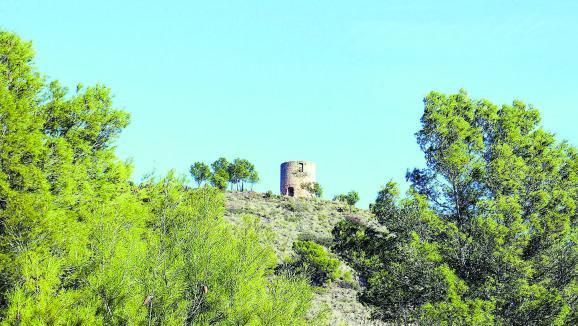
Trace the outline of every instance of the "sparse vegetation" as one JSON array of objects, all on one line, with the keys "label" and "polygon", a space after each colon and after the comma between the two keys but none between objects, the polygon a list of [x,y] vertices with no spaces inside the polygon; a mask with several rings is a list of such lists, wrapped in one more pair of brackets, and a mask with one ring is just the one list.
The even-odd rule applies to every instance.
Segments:
[{"label": "sparse vegetation", "polygon": [[359,201],[359,196],[358,192],[354,191],[351,191],[346,194],[344,194],[336,195],[333,200],[336,201],[347,203],[349,207],[350,212],[351,212],[356,203]]},{"label": "sparse vegetation", "polygon": [[[331,201],[325,201],[313,198],[293,198],[271,194],[233,193],[226,192],[227,209],[225,213],[226,218],[236,224],[241,223],[243,214],[249,214],[258,216],[266,227],[271,230],[272,238],[272,244],[281,260],[290,262],[295,256],[292,244],[297,241],[314,241],[329,249],[333,244],[331,231],[337,223],[347,218],[348,214],[340,211],[341,204]],[[371,320],[371,311],[365,307],[357,300],[359,284],[351,269],[342,260],[341,267],[343,274],[343,281],[339,280],[326,285],[324,289],[318,291],[315,295],[313,306],[315,311],[324,312],[324,306],[329,307],[330,315],[330,325],[381,325],[380,321]],[[368,211],[360,210],[356,213],[360,220],[369,221],[371,217]],[[329,255],[334,255],[330,249]],[[287,203],[296,203],[293,205]],[[295,207],[295,211],[291,210]]]}]

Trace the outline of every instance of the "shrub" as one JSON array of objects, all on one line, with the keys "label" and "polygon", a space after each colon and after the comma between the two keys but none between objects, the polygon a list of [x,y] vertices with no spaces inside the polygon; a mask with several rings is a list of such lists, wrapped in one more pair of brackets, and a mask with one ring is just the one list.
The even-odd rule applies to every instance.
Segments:
[{"label": "shrub", "polygon": [[287,210],[293,212],[295,212],[299,210],[299,207],[295,201],[288,201],[282,206]]},{"label": "shrub", "polygon": [[349,204],[349,208],[351,213],[353,207],[359,200],[359,194],[355,191],[351,191],[346,194],[343,194],[337,195],[332,199],[335,201],[343,202]]},{"label": "shrub", "polygon": [[341,263],[322,246],[312,241],[297,241],[293,243],[293,249],[297,256],[297,260],[292,264],[296,270],[307,274],[310,278],[313,284],[320,286],[340,278],[341,274]]}]

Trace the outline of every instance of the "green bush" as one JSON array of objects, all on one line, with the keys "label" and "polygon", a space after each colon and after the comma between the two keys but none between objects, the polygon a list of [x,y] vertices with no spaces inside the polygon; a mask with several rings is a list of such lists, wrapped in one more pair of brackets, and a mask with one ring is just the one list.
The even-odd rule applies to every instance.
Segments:
[{"label": "green bush", "polygon": [[263,226],[249,218],[234,226],[223,218],[224,194],[213,187],[189,189],[183,179],[171,174],[159,180],[149,179],[138,186],[130,182],[131,167],[117,158],[112,145],[120,132],[128,123],[128,113],[113,108],[110,90],[104,86],[80,87],[72,94],[55,82],[47,84],[31,64],[33,56],[31,45],[11,33],[0,31],[0,130],[0,246],[0,325],[306,325],[313,292],[306,279],[272,275],[277,262],[273,251],[263,238]]},{"label": "green bush", "polygon": [[297,241],[293,243],[293,249],[297,255],[297,259],[293,264],[296,269],[308,275],[314,285],[322,285],[335,280],[341,277],[341,263],[322,246],[312,241]]},{"label": "green bush", "polygon": [[354,191],[351,191],[346,194],[343,194],[337,195],[332,199],[335,201],[343,202],[348,204],[349,206],[350,212],[352,211],[353,207],[359,200],[359,196],[358,192]]},{"label": "green bush", "polygon": [[344,273],[342,278],[344,282],[345,282],[352,285],[355,284],[355,283],[352,272],[350,271],[348,271]]}]

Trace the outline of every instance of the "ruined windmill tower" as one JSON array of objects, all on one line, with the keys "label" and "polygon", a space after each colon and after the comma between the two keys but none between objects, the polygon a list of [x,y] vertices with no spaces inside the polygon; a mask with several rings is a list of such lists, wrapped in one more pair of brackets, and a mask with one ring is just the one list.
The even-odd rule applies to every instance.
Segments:
[{"label": "ruined windmill tower", "polygon": [[292,197],[313,197],[314,195],[304,187],[305,185],[316,182],[316,166],[314,162],[308,161],[289,161],[281,164],[280,175],[280,191],[282,195],[286,195]]}]

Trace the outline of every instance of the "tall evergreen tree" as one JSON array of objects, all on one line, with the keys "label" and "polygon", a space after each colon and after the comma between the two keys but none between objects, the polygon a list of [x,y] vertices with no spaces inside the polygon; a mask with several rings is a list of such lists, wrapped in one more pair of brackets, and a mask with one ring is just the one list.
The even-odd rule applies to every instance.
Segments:
[{"label": "tall evergreen tree", "polygon": [[351,222],[343,222],[335,231],[337,247],[368,277],[368,287],[362,298],[377,307],[379,317],[388,320],[421,321],[425,323],[485,324],[490,323],[522,325],[576,324],[578,306],[575,294],[577,283],[577,266],[576,225],[578,193],[577,149],[557,139],[540,126],[540,116],[537,110],[518,101],[499,107],[486,100],[471,100],[464,90],[457,94],[448,95],[432,92],[425,98],[421,129],[417,135],[418,142],[425,155],[427,167],[410,171],[407,176],[412,185],[409,196],[401,201],[392,183],[382,191],[372,209],[378,220],[389,232],[379,232]]}]

